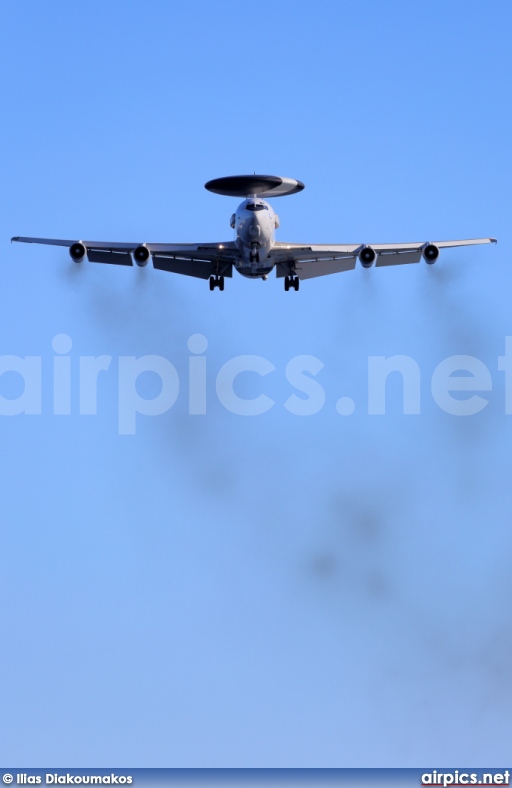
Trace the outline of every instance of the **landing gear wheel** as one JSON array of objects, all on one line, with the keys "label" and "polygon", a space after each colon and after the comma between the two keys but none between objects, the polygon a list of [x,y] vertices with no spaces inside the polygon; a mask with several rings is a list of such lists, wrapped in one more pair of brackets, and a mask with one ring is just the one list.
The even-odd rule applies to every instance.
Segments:
[{"label": "landing gear wheel", "polygon": [[253,263],[255,262],[258,263],[260,262],[259,250],[260,246],[258,243],[251,244],[250,262]]},{"label": "landing gear wheel", "polygon": [[209,286],[211,292],[217,287],[222,291],[224,290],[224,276],[210,276],[209,281]]},{"label": "landing gear wheel", "polygon": [[296,276],[286,276],[284,281],[284,285],[285,291],[289,291],[290,287],[297,291],[299,290],[299,278]]}]

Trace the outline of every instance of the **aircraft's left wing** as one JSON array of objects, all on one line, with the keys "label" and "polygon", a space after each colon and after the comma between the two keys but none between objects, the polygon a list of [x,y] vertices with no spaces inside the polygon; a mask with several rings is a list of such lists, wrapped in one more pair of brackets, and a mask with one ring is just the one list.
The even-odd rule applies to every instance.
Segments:
[{"label": "aircraft's left wing", "polygon": [[[13,237],[11,241],[68,247],[72,253],[73,247],[78,247],[77,254],[74,258],[78,263],[86,255],[89,261],[112,264],[132,266],[134,259],[140,265],[145,265],[151,258],[156,269],[207,279],[212,275],[232,276],[232,265],[240,254],[234,242],[203,244],[177,244],[130,242],[107,242],[21,237]],[[143,253],[144,259],[137,259],[137,253],[139,249],[147,250],[147,254]]]},{"label": "aircraft's left wing", "polygon": [[[276,274],[278,278],[296,274],[299,279],[306,279],[354,269],[358,258],[365,249],[371,249],[375,254],[374,258],[376,266],[416,263],[420,261],[430,246],[438,250],[446,248],[492,243],[496,243],[496,239],[490,238],[395,244],[380,244],[312,245],[276,243],[270,254],[272,260],[276,265]],[[427,261],[434,262],[437,257],[437,252],[435,258]]]}]

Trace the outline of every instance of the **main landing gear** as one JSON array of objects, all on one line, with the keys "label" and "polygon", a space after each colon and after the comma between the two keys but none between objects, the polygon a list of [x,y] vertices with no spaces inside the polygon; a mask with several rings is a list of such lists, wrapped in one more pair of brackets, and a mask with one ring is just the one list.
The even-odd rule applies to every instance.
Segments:
[{"label": "main landing gear", "polygon": [[286,276],[284,280],[284,287],[285,291],[289,291],[290,288],[295,289],[295,291],[299,291],[299,278],[296,276]]},{"label": "main landing gear", "polygon": [[224,276],[220,276],[210,276],[209,281],[209,285],[210,291],[213,291],[217,286],[221,292],[224,290]]}]

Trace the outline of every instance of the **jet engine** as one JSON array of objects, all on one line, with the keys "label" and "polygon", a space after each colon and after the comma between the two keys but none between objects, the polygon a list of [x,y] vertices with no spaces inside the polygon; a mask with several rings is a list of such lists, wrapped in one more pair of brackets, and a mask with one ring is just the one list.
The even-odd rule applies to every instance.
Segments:
[{"label": "jet engine", "polygon": [[426,263],[431,264],[435,263],[439,256],[439,248],[433,244],[429,244],[424,247],[423,252],[423,256]]},{"label": "jet engine", "polygon": [[147,246],[143,245],[139,245],[133,252],[133,256],[136,264],[140,267],[146,266],[149,260],[151,254]]},{"label": "jet engine", "polygon": [[77,242],[72,244],[69,249],[69,253],[71,257],[74,262],[78,263],[82,262],[85,256],[87,251],[85,246],[82,242]]},{"label": "jet engine", "polygon": [[369,246],[364,246],[359,255],[359,259],[363,268],[367,269],[371,267],[374,262],[376,258],[376,254],[373,248]]}]

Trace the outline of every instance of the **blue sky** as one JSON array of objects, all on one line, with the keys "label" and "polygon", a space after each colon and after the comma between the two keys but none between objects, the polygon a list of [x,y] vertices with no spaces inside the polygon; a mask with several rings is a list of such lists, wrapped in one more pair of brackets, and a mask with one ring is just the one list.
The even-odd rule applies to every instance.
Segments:
[{"label": "blue sky", "polygon": [[[510,6],[504,2],[277,2],[270,5],[196,2],[56,2],[5,5],[1,14],[3,241],[0,295],[0,356],[40,357],[42,369],[42,413],[2,416],[0,570],[0,757],[19,766],[236,767],[367,767],[503,763],[510,752],[511,718],[511,417],[505,414],[504,376],[497,366],[512,328],[510,313]],[[302,283],[300,293],[284,293],[281,281],[252,282],[236,276],[212,294],[204,281],[154,271],[72,263],[65,249],[9,244],[11,235],[181,242],[231,240],[229,218],[237,202],[203,190],[210,178],[253,171],[299,178],[306,191],[273,203],[281,218],[280,240],[315,243],[389,242],[496,236],[499,245],[446,251],[437,263],[346,273]],[[119,357],[160,355],[175,365],[181,391],[173,408],[159,416],[139,416],[135,435],[119,435]],[[472,417],[450,416],[437,406],[429,389],[434,368],[451,355],[472,355],[488,367],[493,381],[486,408]],[[410,355],[421,372],[421,413],[404,416],[400,375],[388,378],[385,416],[368,414],[368,357]],[[253,354],[272,362],[276,370],[264,378],[248,372],[236,383],[240,397],[267,395],[276,403],[265,415],[244,418],[228,412],[215,396],[215,377],[227,360]],[[294,416],[283,404],[293,392],[284,372],[290,359],[312,355],[324,365],[316,378],[325,390],[325,406],[312,416]],[[195,333],[207,338],[207,414],[191,417],[187,407],[188,339]],[[53,338],[60,333],[71,337],[71,415],[53,414]],[[80,415],[78,372],[81,356],[112,356],[99,382],[97,416]],[[0,378],[0,397],[17,399],[24,390],[20,376],[7,370]],[[158,378],[149,372],[138,381],[141,397],[158,396]],[[335,410],[339,396],[352,396],[356,411],[344,417]]]}]

